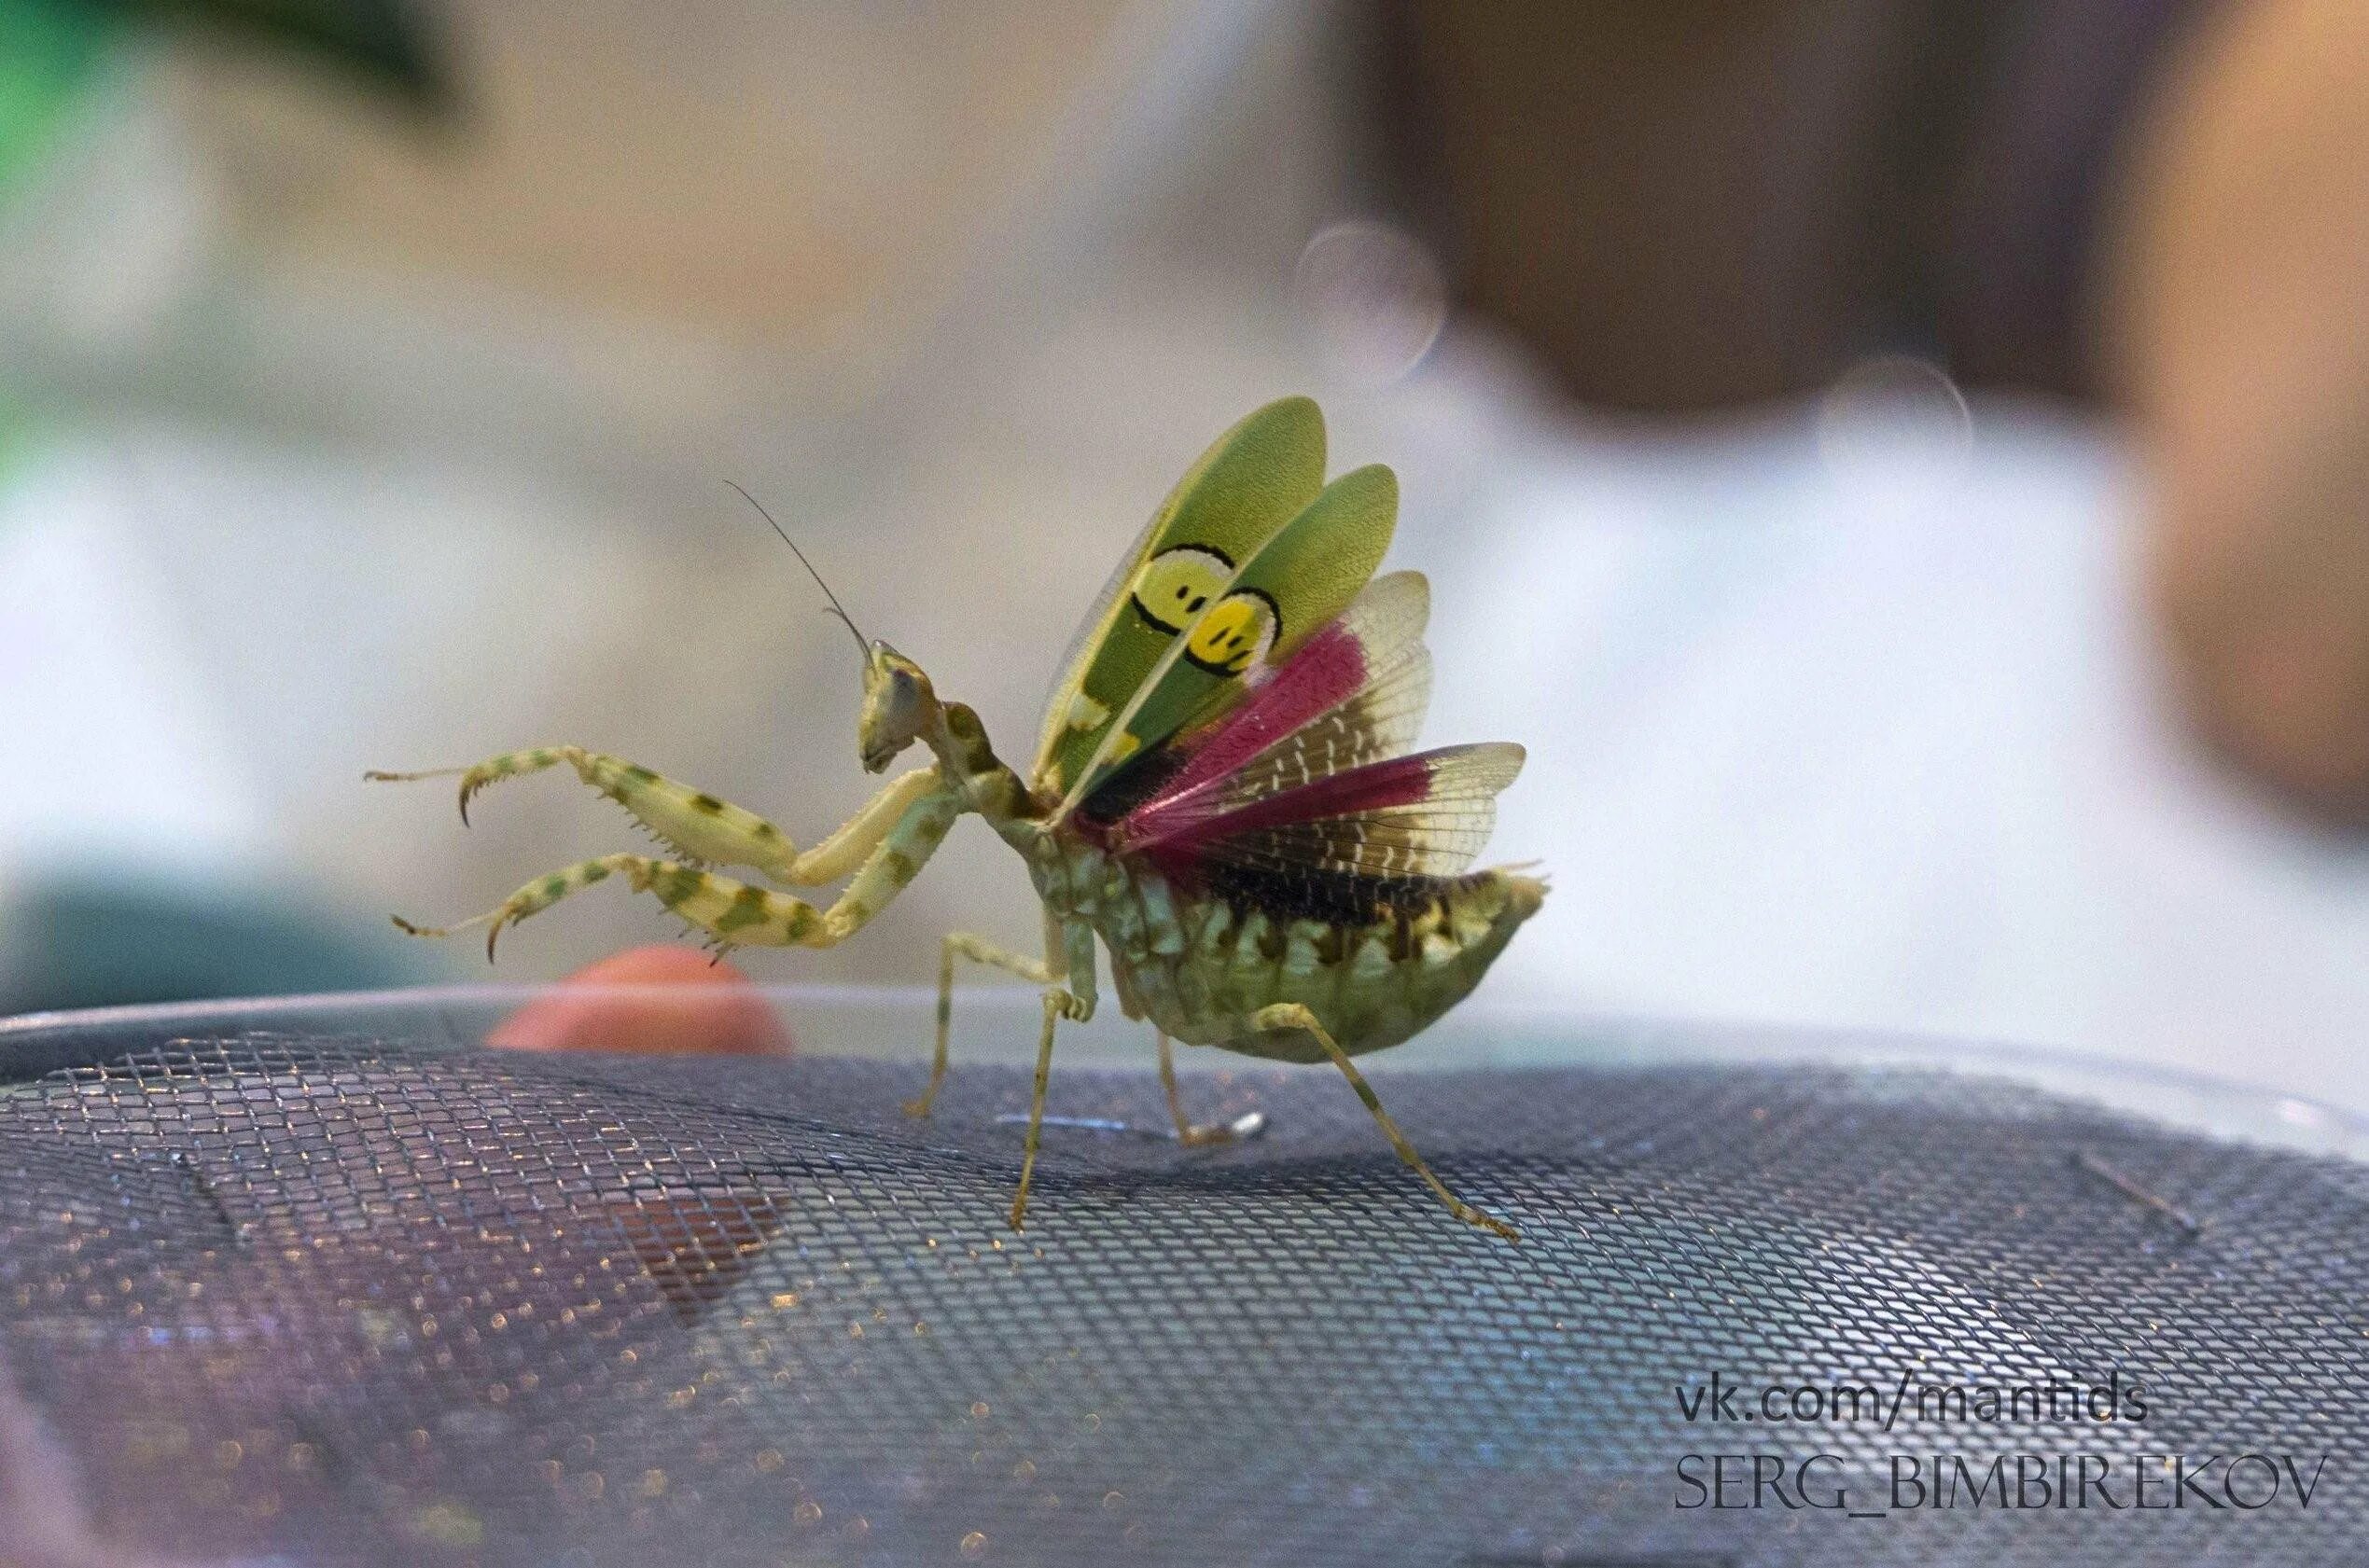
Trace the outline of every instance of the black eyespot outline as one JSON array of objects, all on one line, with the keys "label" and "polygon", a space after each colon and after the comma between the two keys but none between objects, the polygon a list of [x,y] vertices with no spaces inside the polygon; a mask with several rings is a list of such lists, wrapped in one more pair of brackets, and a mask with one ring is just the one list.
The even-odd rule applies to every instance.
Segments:
[{"label": "black eyespot outline", "polygon": [[[1148,558],[1143,564],[1144,568],[1175,551],[1185,550],[1215,559],[1229,576],[1237,571],[1237,564],[1226,552],[1214,547],[1185,541],[1170,547]],[[1146,605],[1140,592],[1131,588],[1127,598],[1140,618],[1154,631],[1172,635],[1181,632],[1191,620],[1174,624],[1159,620]],[[1191,606],[1187,611],[1188,617],[1199,613],[1200,606]],[[1139,576],[1143,567],[1137,567]]]}]

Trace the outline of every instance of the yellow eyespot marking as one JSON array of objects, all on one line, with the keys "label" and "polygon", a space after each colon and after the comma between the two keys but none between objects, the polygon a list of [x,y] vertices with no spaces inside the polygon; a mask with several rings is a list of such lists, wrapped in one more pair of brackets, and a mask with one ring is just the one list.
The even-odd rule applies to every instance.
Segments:
[{"label": "yellow eyespot marking", "polygon": [[1065,722],[1070,730],[1084,731],[1096,728],[1110,717],[1110,709],[1080,690],[1073,696]]},{"label": "yellow eyespot marking", "polygon": [[1111,759],[1115,762],[1126,758],[1140,749],[1143,742],[1139,737],[1131,732],[1121,735],[1111,749]]},{"label": "yellow eyespot marking", "polygon": [[1222,591],[1234,574],[1233,564],[1221,553],[1205,547],[1187,545],[1166,550],[1148,561],[1138,575],[1132,594],[1135,608],[1156,629],[1172,632],[1183,630]]},{"label": "yellow eyespot marking", "polygon": [[1274,644],[1277,629],[1277,614],[1272,599],[1256,589],[1244,589],[1228,595],[1203,617],[1187,645],[1186,655],[1194,664],[1212,673],[1229,675],[1240,674],[1256,659],[1263,659]]}]

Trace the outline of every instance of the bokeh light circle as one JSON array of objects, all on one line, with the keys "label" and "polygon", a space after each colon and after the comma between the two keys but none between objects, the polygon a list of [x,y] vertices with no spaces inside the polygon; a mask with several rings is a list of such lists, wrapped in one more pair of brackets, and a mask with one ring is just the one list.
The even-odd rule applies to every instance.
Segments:
[{"label": "bokeh light circle", "polygon": [[1815,419],[1817,446],[1827,471],[1838,488],[1857,501],[1879,506],[1908,506],[1930,502],[1963,479],[1972,455],[1974,427],[1967,401],[1944,368],[1916,355],[1888,354],[1860,360],[1843,373],[1819,400]]},{"label": "bokeh light circle", "polygon": [[1402,229],[1367,218],[1328,224],[1308,241],[1295,267],[1292,287],[1293,305],[1326,371],[1350,384],[1379,387],[1402,378],[1419,364],[1439,336],[1447,316],[1447,291],[1443,271],[1428,247]]}]

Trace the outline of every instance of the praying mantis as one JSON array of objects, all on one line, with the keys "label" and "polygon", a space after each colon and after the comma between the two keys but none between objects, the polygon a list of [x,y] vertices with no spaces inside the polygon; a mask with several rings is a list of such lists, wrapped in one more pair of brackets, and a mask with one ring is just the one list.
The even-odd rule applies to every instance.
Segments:
[{"label": "praying mantis", "polygon": [[[932,1067],[909,1114],[928,1116],[945,1076],[956,961],[1001,969],[1039,987],[1042,1017],[1022,1166],[1008,1222],[1024,1225],[1057,1028],[1097,1010],[1096,941],[1108,951],[1121,1009],[1155,1025],[1170,1114],[1185,1144],[1223,1142],[1228,1130],[1190,1123],[1173,1075],[1171,1039],[1289,1062],[1330,1062],[1343,1073],[1398,1155],[1458,1219],[1512,1241],[1516,1228],[1452,1192],[1401,1132],[1352,1058],[1410,1039],[1467,996],[1546,894],[1545,881],[1513,867],[1469,869],[1493,827],[1495,798],[1520,771],[1525,753],[1510,742],[1410,751],[1429,699],[1428,588],[1419,573],[1375,574],[1395,528],[1398,491],[1390,469],[1371,465],[1325,482],[1326,427],[1314,401],[1291,396],[1257,409],[1216,440],[1158,509],[1084,621],[1045,715],[1027,775],[1001,761],[973,709],[941,698],[923,668],[883,641],[866,640],[830,595],[863,654],[857,756],[874,775],[918,744],[930,760],[887,784],[839,829],[802,852],[768,819],[630,762],[571,744],[511,751],[462,770],[367,775],[383,781],[458,776],[461,813],[486,785],[565,764],[675,853],[604,854],[535,879],[488,912],[447,929],[396,923],[422,937],[484,924],[490,958],[500,931],[613,877],[651,896],[718,946],[831,947],[856,934],[919,875],[958,818],[974,813],[1022,857],[1044,909],[1041,957],[962,932],[942,939]],[[838,896],[820,906],[781,890],[842,882]]]}]

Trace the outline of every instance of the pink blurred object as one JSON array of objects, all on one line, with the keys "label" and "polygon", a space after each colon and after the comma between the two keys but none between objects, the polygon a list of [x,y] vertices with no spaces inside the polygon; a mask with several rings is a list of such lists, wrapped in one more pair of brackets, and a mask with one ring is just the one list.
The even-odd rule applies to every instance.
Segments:
[{"label": "pink blurred object", "polygon": [[512,1014],[488,1035],[487,1044],[503,1049],[606,1051],[655,1054],[787,1054],[795,1048],[788,1031],[751,981],[737,968],[691,950],[658,945],[626,951],[592,964],[570,977],[552,993]]}]

